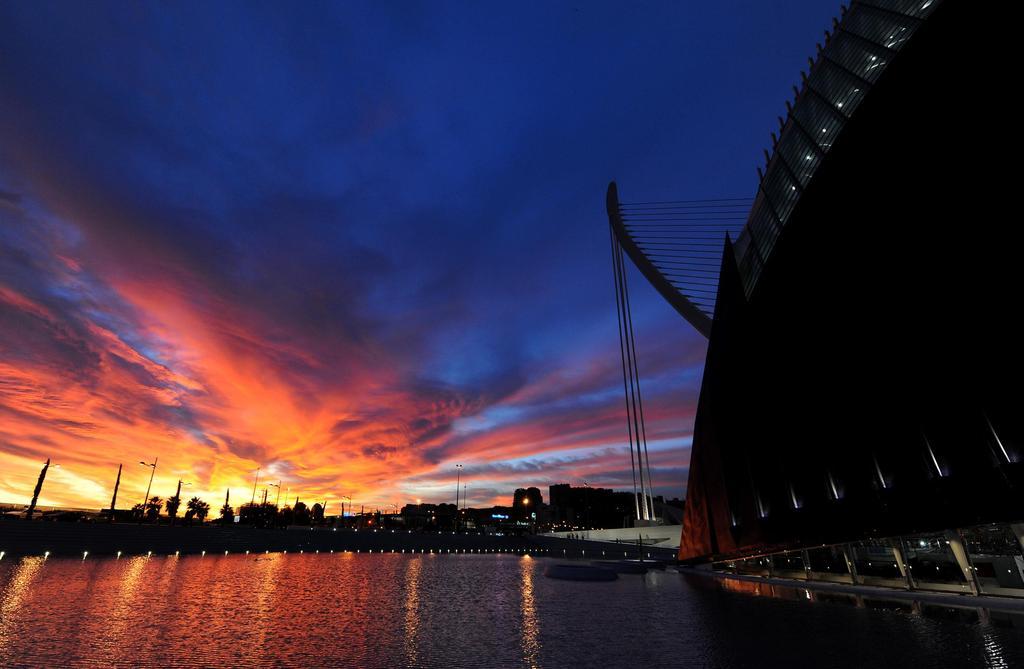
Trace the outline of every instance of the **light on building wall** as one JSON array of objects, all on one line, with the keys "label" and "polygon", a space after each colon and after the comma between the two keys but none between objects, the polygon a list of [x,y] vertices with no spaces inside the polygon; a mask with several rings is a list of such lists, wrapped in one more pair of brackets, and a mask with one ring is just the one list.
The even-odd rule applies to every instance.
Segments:
[{"label": "light on building wall", "polygon": [[888,489],[889,486],[883,474],[879,463],[877,457],[873,455],[872,457],[877,477],[882,488],[883,489]]},{"label": "light on building wall", "polygon": [[1014,463],[1017,458],[1012,458],[1004,446],[992,423],[986,414],[984,414],[985,419],[991,433],[996,442],[996,443],[1002,454],[1008,463]]},{"label": "light on building wall", "polygon": [[842,494],[836,484],[835,480],[831,471],[828,471],[827,474],[829,486],[834,500],[838,501],[842,499]]},{"label": "light on building wall", "polygon": [[767,507],[764,503],[759,493],[755,493],[756,500],[758,509],[758,514],[761,519],[767,518],[769,511]]},{"label": "light on building wall", "polygon": [[792,505],[794,510],[799,510],[802,505],[796,496],[794,487],[792,483],[789,483],[789,491]]},{"label": "light on building wall", "polygon": [[923,436],[927,451],[939,477],[943,477],[947,476],[947,472],[941,467],[933,450],[929,441],[926,436],[922,435]]}]

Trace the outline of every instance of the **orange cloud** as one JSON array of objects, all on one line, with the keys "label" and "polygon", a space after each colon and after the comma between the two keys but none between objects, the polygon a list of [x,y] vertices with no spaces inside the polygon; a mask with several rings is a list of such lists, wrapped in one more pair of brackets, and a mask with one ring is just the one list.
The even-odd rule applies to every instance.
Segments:
[{"label": "orange cloud", "polygon": [[[276,481],[294,497],[337,504],[342,494],[371,507],[421,498],[449,502],[454,496],[453,462],[464,463],[475,504],[505,499],[514,487],[586,479],[598,485],[630,486],[618,363],[611,350],[586,351],[562,367],[532,369],[508,390],[467,389],[425,379],[419,372],[418,350],[380,336],[357,315],[316,317],[291,309],[290,294],[266,296],[239,281],[208,271],[159,241],[119,240],[128,227],[110,224],[118,212],[105,212],[103,225],[55,226],[20,212],[0,240],[29,260],[0,265],[0,426],[0,501],[26,502],[46,457],[62,466],[50,472],[39,503],[97,509],[108,505],[118,464],[125,464],[117,506],[124,508],[142,500],[150,470],[136,463],[159,458],[152,494],[169,497],[179,479],[191,483],[188,491],[216,504],[229,489],[234,504],[250,500],[256,469],[262,472],[257,494]],[[661,485],[680,488],[689,417],[678,387],[650,393],[647,415],[650,441],[672,443],[672,449],[652,454]],[[306,308],[324,299],[314,289],[294,296]]]}]

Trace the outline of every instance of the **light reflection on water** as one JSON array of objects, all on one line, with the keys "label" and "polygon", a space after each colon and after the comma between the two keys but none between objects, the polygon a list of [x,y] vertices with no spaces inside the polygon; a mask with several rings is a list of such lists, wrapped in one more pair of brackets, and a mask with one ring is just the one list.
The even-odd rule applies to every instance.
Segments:
[{"label": "light reflection on water", "polygon": [[417,645],[419,613],[419,579],[422,560],[411,559],[407,563],[405,588],[406,592],[405,609],[405,624],[404,651],[406,662],[411,666],[417,666],[419,658],[416,651]]},{"label": "light reflection on water", "polygon": [[542,575],[548,560],[511,556],[363,555],[339,554],[158,557],[114,560],[34,558],[0,561],[0,667],[106,666],[485,667],[643,666],[740,667],[772,665],[850,667],[875,666],[948,666],[1011,667],[1024,663],[1024,632],[1000,626],[998,616],[967,618],[958,613],[907,604],[891,607],[866,601],[848,607],[803,589],[765,591],[761,584],[733,587],[731,592],[670,571],[623,577],[611,584],[554,581]]},{"label": "light reflection on water", "polygon": [[[130,660],[130,640],[141,624],[139,613],[132,605],[136,598],[136,591],[145,585],[142,579],[143,571],[150,557],[135,557],[121,563],[122,573],[109,613],[107,624],[107,636],[102,639],[103,645],[113,664],[122,664]],[[100,617],[102,613],[94,610],[93,615]]]},{"label": "light reflection on water", "polygon": [[23,607],[23,601],[29,593],[29,587],[40,571],[46,558],[38,557],[23,559],[4,589],[0,605],[0,658],[10,655],[16,648],[18,638],[16,632],[19,614]]},{"label": "light reflection on water", "polygon": [[522,645],[525,664],[532,669],[536,669],[538,666],[539,637],[539,629],[534,600],[534,566],[530,557],[526,556],[521,560],[520,567],[522,578],[521,594],[522,600]]}]

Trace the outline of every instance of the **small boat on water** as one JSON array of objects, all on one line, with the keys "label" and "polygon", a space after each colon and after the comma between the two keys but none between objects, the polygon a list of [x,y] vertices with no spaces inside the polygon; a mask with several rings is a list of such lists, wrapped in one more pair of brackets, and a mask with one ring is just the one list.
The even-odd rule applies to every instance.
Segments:
[{"label": "small boat on water", "polygon": [[555,564],[547,567],[544,573],[546,577],[555,579],[577,581],[613,581],[618,578],[618,574],[615,570],[599,566],[584,564]]},{"label": "small boat on water", "polygon": [[646,563],[642,563],[634,560],[612,560],[610,561],[594,561],[592,565],[602,568],[609,569],[621,574],[646,574],[648,570]]}]

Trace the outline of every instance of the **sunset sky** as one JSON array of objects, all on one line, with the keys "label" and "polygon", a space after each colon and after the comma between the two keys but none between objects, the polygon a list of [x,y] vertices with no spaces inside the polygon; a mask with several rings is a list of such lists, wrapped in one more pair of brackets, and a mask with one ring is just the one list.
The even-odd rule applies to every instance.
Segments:
[{"label": "sunset sky", "polygon": [[[631,489],[604,189],[615,178],[625,200],[752,196],[768,134],[838,3],[804,2],[648,2],[615,8],[591,2],[495,5],[490,3],[170,3],[166,4],[9,2],[0,5],[0,502],[27,503],[44,459],[61,464],[48,477],[39,503],[99,508],[108,505],[118,464],[125,464],[118,507],[141,501],[150,471],[137,463],[160,457],[152,494],[168,497],[180,477],[216,507],[230,487],[233,502],[249,501],[255,470],[305,500],[328,499],[330,514],[343,494],[370,507],[413,500],[454,501],[455,463],[463,464],[470,504],[510,503],[513,488],[562,482]],[[630,277],[656,493],[679,497],[685,493],[690,432],[705,350],[703,340],[635,274]]]}]

